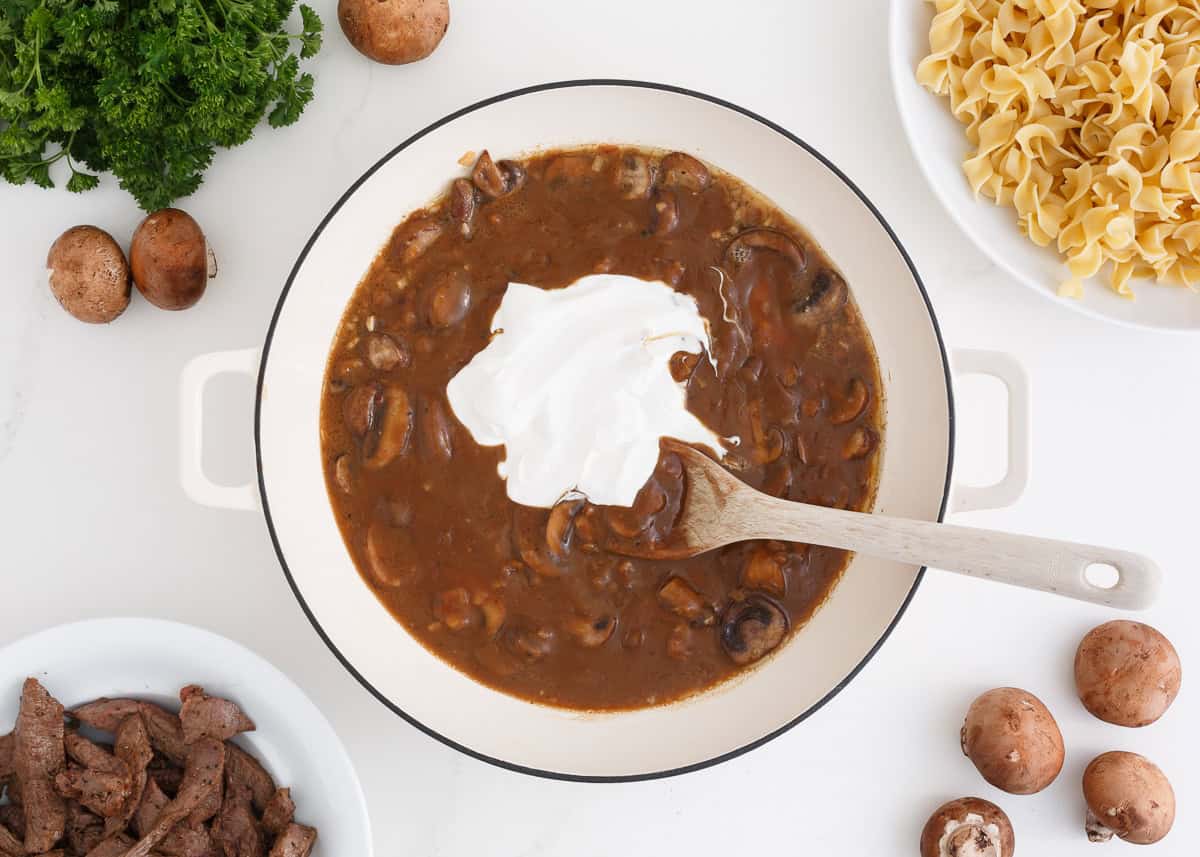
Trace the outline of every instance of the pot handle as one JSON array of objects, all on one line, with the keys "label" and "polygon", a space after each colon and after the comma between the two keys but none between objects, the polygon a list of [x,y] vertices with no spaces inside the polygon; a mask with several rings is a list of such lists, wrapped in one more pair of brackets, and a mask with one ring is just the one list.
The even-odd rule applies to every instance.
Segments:
[{"label": "pot handle", "polygon": [[209,479],[203,469],[203,396],[207,384],[218,375],[232,373],[256,376],[258,368],[259,348],[203,353],[185,364],[181,377],[180,406],[180,478],[185,494],[196,503],[215,508],[255,511],[259,508],[259,495],[256,481],[231,486],[217,484]]},{"label": "pot handle", "polygon": [[993,485],[973,486],[955,483],[953,487],[951,512],[961,512],[1001,508],[1011,505],[1021,496],[1028,482],[1031,456],[1030,391],[1029,379],[1022,365],[1011,355],[1003,352],[967,349],[957,349],[953,352],[952,365],[956,375],[981,374],[998,378],[1007,387],[1007,468],[1004,477]]}]

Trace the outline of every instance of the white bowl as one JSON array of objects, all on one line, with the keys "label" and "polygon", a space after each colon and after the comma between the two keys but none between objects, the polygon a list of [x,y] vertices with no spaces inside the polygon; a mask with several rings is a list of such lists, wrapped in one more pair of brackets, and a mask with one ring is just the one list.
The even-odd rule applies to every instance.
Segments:
[{"label": "white bowl", "polygon": [[[184,490],[201,503],[246,509],[262,503],[283,568],[311,622],[344,665],[384,704],[429,734],[475,757],[519,771],[580,780],[627,780],[676,774],[719,761],[762,743],[805,718],[845,686],[883,642],[914,591],[922,569],[858,556],[816,616],[777,655],[729,683],[676,704],[624,713],[584,713],[536,705],[478,684],[425,649],[388,613],[358,576],[331,512],[322,472],[318,420],[325,361],[346,302],[390,232],[408,211],[427,204],[462,170],[456,159],[486,145],[495,157],[511,157],[535,148],[599,142],[621,142],[686,150],[726,169],[765,193],[806,227],[844,271],[873,335],[887,389],[887,437],[877,509],[926,521],[939,519],[946,506],[952,455],[953,420],[948,366],[934,318],[914,268],[877,211],[833,165],[784,129],[726,102],[671,87],[617,81],[580,81],[544,85],[503,95],[466,108],[413,136],[378,162],[340,199],[304,248],[280,299],[261,359],[256,427],[259,485],[232,487],[214,485],[200,472],[200,408],[205,380],[222,371],[246,371],[259,363],[257,352],[226,352],[197,357],[185,370],[182,386]],[[961,501],[978,506],[986,493],[963,493]]]},{"label": "white bowl", "polygon": [[1038,247],[1020,232],[1013,209],[994,205],[989,199],[975,198],[960,167],[970,148],[963,126],[951,115],[947,98],[930,93],[916,82],[914,73],[918,63],[928,52],[928,34],[935,7],[924,0],[892,0],[890,9],[889,44],[892,83],[901,120],[920,169],[950,216],[993,262],[1033,290],[1076,311],[1105,320],[1151,329],[1182,331],[1200,331],[1200,296],[1183,287],[1159,285],[1149,280],[1131,281],[1136,299],[1123,298],[1109,287],[1104,274],[1087,282],[1082,298],[1062,298],[1057,295],[1058,286],[1067,276],[1066,265],[1053,247]]},{"label": "white bowl", "polygon": [[359,781],[343,745],[324,716],[294,683],[268,662],[237,643],[196,627],[162,620],[131,618],[110,618],[62,625],[25,637],[0,650],[0,733],[7,732],[16,719],[22,682],[30,675],[40,680],[50,693],[68,708],[103,696],[143,698],[178,709],[178,689],[192,682],[201,685],[211,694],[235,700],[255,722],[257,729],[234,740],[258,758],[281,786],[290,786],[298,821],[319,829],[313,857],[370,856],[374,851],[366,805]]}]

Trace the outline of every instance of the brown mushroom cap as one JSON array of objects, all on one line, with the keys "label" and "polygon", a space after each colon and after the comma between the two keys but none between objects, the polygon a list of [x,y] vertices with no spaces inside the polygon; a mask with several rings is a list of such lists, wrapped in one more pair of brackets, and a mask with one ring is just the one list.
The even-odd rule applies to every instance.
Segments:
[{"label": "brown mushroom cap", "polygon": [[1181,684],[1181,666],[1178,653],[1166,637],[1149,625],[1127,620],[1114,620],[1094,628],[1080,642],[1074,661],[1075,682],[1080,700],[1090,713],[1106,722],[1129,727],[1145,726],[1158,720],[1175,699]]},{"label": "brown mushroom cap", "polygon": [[50,247],[47,257],[48,279],[51,290],[63,308],[76,318],[87,323],[108,323],[120,316],[129,304],[131,292],[130,271],[124,253],[110,234],[94,226],[80,225],[68,229]]},{"label": "brown mushroom cap", "polygon": [[216,274],[204,234],[194,219],[181,209],[167,208],[152,213],[145,218],[134,233],[130,247],[130,262],[134,283],[145,298],[159,308],[170,310],[182,310],[194,305],[204,293],[208,278]]},{"label": "brown mushroom cap", "polygon": [[1088,810],[1086,824],[1088,838],[1093,841],[1107,841],[1114,833],[1121,839],[1134,844],[1152,844],[1165,837],[1172,827],[1175,813],[1175,797],[1170,782],[1159,768],[1143,756],[1130,752],[1111,751],[1094,758],[1083,774],[1083,791]]},{"label": "brown mushroom cap", "polygon": [[976,797],[964,797],[944,803],[931,815],[922,832],[920,842],[920,857],[1011,857],[1015,849],[1015,837],[1011,823],[1004,811],[989,801]]},{"label": "brown mushroom cap", "polygon": [[377,62],[394,65],[411,63],[427,57],[436,49],[448,28],[450,14],[448,0],[338,0],[338,20],[347,39],[360,53]]},{"label": "brown mushroom cap", "polygon": [[971,760],[987,782],[1005,791],[1016,794],[1030,794],[1042,790],[1056,778],[1064,762],[1064,746],[1061,733],[1054,718],[1046,707],[1036,696],[1022,689],[1006,687],[987,691],[976,699],[968,710],[960,736],[963,751]]}]

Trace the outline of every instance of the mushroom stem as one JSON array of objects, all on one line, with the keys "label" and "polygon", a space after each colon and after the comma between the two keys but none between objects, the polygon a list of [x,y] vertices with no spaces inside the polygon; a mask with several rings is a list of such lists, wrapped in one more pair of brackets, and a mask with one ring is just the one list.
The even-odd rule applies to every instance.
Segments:
[{"label": "mushroom stem", "polygon": [[988,801],[975,797],[964,797],[943,804],[931,815],[922,832],[920,843],[920,857],[1012,857],[1015,850],[1015,839],[1011,822],[1002,809]]},{"label": "mushroom stem", "polygon": [[1091,809],[1086,809],[1085,829],[1088,840],[1092,842],[1106,842],[1112,839],[1114,831],[1103,824]]}]

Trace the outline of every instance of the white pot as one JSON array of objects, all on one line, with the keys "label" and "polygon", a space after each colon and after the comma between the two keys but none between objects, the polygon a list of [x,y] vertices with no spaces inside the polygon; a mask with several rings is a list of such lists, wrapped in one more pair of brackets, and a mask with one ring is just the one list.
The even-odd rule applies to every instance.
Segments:
[{"label": "white pot", "polygon": [[[859,556],[824,605],[776,656],[712,691],[675,704],[633,712],[589,714],[549,708],[517,699],[476,683],[423,648],[393,619],[358,576],[333,518],[323,478],[318,423],[324,365],[344,307],[377,252],[406,211],[425,205],[445,189],[462,153],[487,146],[495,157],[512,157],[532,149],[595,142],[619,142],[685,150],[728,170],[761,191],[802,223],[843,270],[874,338],[886,386],[887,432],[877,511],[934,521],[946,512],[951,481],[954,422],[949,367],[931,307],[913,265],[880,214],[832,164],[788,132],[734,105],[674,88],[609,80],[545,85],[483,101],[421,131],[374,165],[338,202],[301,253],[277,307],[260,360],[258,349],[201,356],[183,374],[184,486],[200,503],[246,509],[262,506],[285,572],[313,625],[353,675],[384,704],[427,733],[478,758],[530,773],[589,780],[634,779],[679,773],[729,758],[793,726],[838,693],[883,643],[920,582],[922,569]],[[199,464],[201,388],[219,371],[255,371],[260,372],[257,420],[258,486],[221,487],[204,478]],[[958,492],[956,509],[1007,504],[1022,490],[1027,462],[1026,388],[1021,370],[1002,355],[971,351],[961,368],[1000,376],[1010,389],[1010,473],[999,485]]]}]

